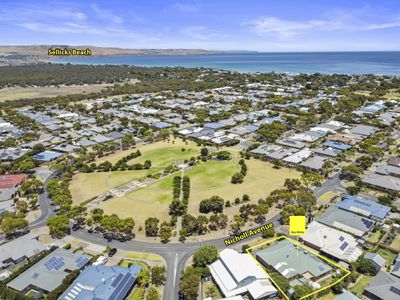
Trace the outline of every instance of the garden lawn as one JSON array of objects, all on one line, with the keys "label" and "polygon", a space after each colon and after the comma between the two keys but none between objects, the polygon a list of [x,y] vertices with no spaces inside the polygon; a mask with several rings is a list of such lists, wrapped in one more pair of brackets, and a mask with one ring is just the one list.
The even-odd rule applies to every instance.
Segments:
[{"label": "garden lawn", "polygon": [[383,248],[380,247],[375,253],[376,253],[383,257],[386,261],[386,267],[390,266],[395,258],[397,254],[387,249]]},{"label": "garden lawn", "polygon": [[333,198],[336,194],[334,192],[330,191],[328,192],[327,192],[321,196],[318,200],[322,202],[326,202]]},{"label": "garden lawn", "polygon": [[78,173],[74,175],[70,184],[70,189],[73,201],[73,203],[77,205],[99,195],[108,191],[113,188],[120,186],[136,179],[144,178],[145,176],[158,170],[152,168],[148,170],[117,171],[111,172]]},{"label": "garden lawn", "polygon": [[350,289],[355,295],[360,296],[361,296],[369,282],[375,277],[373,276],[361,275],[356,284]]},{"label": "garden lawn", "polygon": [[390,246],[391,247],[399,251],[400,251],[400,234],[398,233],[396,237],[393,241]]}]

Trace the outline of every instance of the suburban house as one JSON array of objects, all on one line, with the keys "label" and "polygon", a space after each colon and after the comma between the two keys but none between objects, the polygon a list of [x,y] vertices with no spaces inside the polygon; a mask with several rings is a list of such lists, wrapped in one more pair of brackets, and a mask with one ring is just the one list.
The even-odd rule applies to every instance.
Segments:
[{"label": "suburban house", "polygon": [[371,175],[361,176],[361,178],[362,182],[371,187],[374,188],[381,190],[388,191],[400,191],[400,178],[392,176],[386,175],[388,176],[376,174],[369,174]]},{"label": "suburban house", "polygon": [[246,253],[239,253],[232,249],[227,248],[220,252],[220,258],[209,266],[212,277],[225,297],[231,297],[241,295],[249,294],[253,300],[263,299],[276,297],[277,289],[272,285],[267,276],[252,258]]},{"label": "suburban house", "polygon": [[43,252],[45,249],[44,245],[40,242],[38,240],[36,236],[32,234],[28,234],[0,245],[0,269],[11,269],[15,266],[28,261],[35,257],[39,254]]},{"label": "suburban house", "polygon": [[20,187],[25,180],[27,179],[27,175],[25,174],[10,174],[8,175],[0,175],[0,201],[6,201],[10,200],[16,196]]},{"label": "suburban house", "polygon": [[31,290],[33,290],[44,293],[47,293],[53,290],[60,285],[64,278],[72,271],[79,269],[83,269],[88,263],[91,258],[91,256],[85,254],[81,251],[74,252],[62,248],[58,248],[26,270],[21,274],[7,284],[7,286],[15,290],[25,293]]},{"label": "suburban house", "polygon": [[326,276],[333,268],[320,259],[303,248],[297,246],[288,240],[284,239],[261,251],[257,252],[257,260],[261,262],[265,266],[270,266],[278,272],[288,280],[299,279],[299,277],[314,281]]},{"label": "suburban house", "polygon": [[400,278],[397,277],[389,273],[382,271],[380,271],[368,285],[364,291],[364,295],[371,299],[387,300],[388,299],[400,299]]},{"label": "suburban house", "polygon": [[317,220],[318,222],[344,231],[353,234],[358,237],[362,237],[370,230],[375,223],[376,222],[366,217],[360,216],[348,211],[335,207],[329,207],[321,217]]},{"label": "suburban house", "polygon": [[341,209],[345,210],[368,217],[375,218],[382,220],[388,215],[391,210],[390,206],[386,206],[376,202],[372,201],[359,197],[348,195],[342,196],[342,201],[336,203],[335,206]]},{"label": "suburban house", "polygon": [[306,246],[308,246],[319,251],[324,255],[335,260],[340,261],[340,260],[349,263],[355,261],[362,254],[362,250],[358,248],[358,244],[355,238],[349,234],[314,221],[307,226],[306,234],[301,238]]},{"label": "suburban house", "polygon": [[141,269],[139,265],[133,265],[128,268],[117,266],[105,266],[101,265],[99,266],[89,266],[83,270],[70,286],[59,298],[61,300],[83,300],[90,299],[113,300],[124,300],[131,290]]}]

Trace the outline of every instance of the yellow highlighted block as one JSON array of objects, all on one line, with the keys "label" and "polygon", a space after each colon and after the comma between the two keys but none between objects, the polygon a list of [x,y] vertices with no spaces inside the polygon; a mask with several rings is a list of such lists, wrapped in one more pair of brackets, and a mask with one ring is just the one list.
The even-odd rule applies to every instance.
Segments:
[{"label": "yellow highlighted block", "polygon": [[289,218],[290,224],[290,235],[295,236],[303,236],[305,235],[306,227],[306,217],[304,216],[290,216],[290,220]]},{"label": "yellow highlighted block", "polygon": [[324,290],[328,289],[337,284],[343,280],[348,276],[349,276],[351,272],[338,264],[327,258],[321,255],[317,252],[284,235],[278,237],[274,238],[253,246],[246,249],[246,251],[267,276],[269,279],[275,286],[286,300],[290,300],[289,296],[287,295],[265,269],[262,264],[258,261],[254,255],[253,256],[252,250],[260,247],[275,241],[278,241],[284,239],[288,240],[299,247],[300,247],[315,255],[319,258],[334,266],[339,269],[346,274],[334,282],[328,285],[314,291],[300,298],[299,300],[303,300],[320,292]]}]

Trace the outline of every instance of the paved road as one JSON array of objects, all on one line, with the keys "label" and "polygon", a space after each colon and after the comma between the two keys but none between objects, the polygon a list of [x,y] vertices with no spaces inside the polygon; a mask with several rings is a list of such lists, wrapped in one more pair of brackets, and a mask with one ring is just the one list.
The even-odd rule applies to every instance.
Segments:
[{"label": "paved road", "polygon": [[[84,230],[73,231],[71,235],[84,241],[100,245],[114,247],[118,249],[129,251],[133,251],[158,254],[165,259],[167,271],[167,278],[163,296],[164,300],[178,299],[179,287],[180,279],[186,263],[192,254],[199,248],[206,245],[213,245],[220,249],[225,248],[224,238],[217,239],[199,242],[175,243],[162,244],[158,242],[148,242],[132,240],[125,242],[120,242],[116,241],[108,242],[100,234],[91,234]],[[41,216],[36,220],[29,224],[29,229],[39,228],[45,226],[48,218],[54,214],[54,208],[51,204],[51,201],[46,190],[47,185],[50,179],[56,177],[56,173],[52,173],[44,182],[44,189],[39,195],[39,203],[41,211]],[[277,227],[279,224],[280,215],[278,214],[265,222],[265,224],[272,223]],[[259,235],[255,235],[247,239],[241,243],[247,243],[252,240],[259,237]],[[4,239],[5,235],[1,235],[0,239]],[[237,246],[238,244],[232,245]]]},{"label": "paved road", "polygon": [[29,225],[29,230],[33,229],[38,228],[45,226],[46,226],[47,220],[53,213],[54,215],[54,206],[51,205],[51,201],[46,190],[49,180],[56,177],[57,175],[56,173],[52,173],[46,178],[44,182],[43,189],[39,194],[39,204],[41,211],[41,216],[37,219],[31,223]]},{"label": "paved road", "polygon": [[[226,247],[224,241],[225,238],[221,238],[202,242],[180,243],[171,243],[165,244],[132,240],[125,242],[120,242],[116,241],[108,242],[99,234],[91,234],[83,230],[72,232],[72,236],[91,243],[107,246],[114,247],[118,249],[130,251],[135,251],[158,254],[165,259],[167,271],[167,281],[164,289],[163,298],[165,300],[178,299],[179,287],[179,283],[185,264],[190,257],[199,247],[207,245],[213,245],[220,249]],[[274,223],[277,227],[279,224],[280,215],[276,215],[264,223]],[[253,239],[259,238],[259,234],[243,241],[243,243],[247,243]],[[237,246],[238,244],[233,245]]]}]

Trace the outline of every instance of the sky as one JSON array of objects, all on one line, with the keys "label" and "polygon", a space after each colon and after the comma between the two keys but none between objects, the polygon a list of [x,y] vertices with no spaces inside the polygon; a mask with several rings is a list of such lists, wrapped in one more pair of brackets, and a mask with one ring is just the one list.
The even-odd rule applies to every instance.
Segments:
[{"label": "sky", "polygon": [[53,44],[107,46],[111,47],[164,49],[173,48],[220,50],[248,50],[272,52],[309,51],[383,51],[400,50],[400,1],[396,0],[291,0],[182,0],[178,1],[160,0],[105,0],[101,1],[79,0],[60,1],[46,0],[0,0],[0,45],[9,45]]}]

